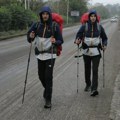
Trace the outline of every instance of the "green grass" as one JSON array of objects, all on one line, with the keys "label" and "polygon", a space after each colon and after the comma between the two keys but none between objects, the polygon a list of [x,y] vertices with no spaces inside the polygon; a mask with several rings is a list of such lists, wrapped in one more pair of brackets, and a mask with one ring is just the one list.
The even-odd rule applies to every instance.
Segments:
[{"label": "green grass", "polygon": [[21,30],[23,31],[19,30],[14,31],[16,30],[9,30],[11,31],[4,32],[0,32],[0,40],[2,40],[15,37],[19,36],[26,35],[27,31],[28,30]]}]

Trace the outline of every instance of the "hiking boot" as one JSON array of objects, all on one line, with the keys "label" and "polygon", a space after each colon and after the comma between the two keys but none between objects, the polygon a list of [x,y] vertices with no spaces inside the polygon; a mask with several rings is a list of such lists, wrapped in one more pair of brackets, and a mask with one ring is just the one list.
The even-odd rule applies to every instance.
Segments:
[{"label": "hiking boot", "polygon": [[85,89],[83,90],[86,92],[90,91],[91,90],[91,86],[86,85]]},{"label": "hiking boot", "polygon": [[51,100],[46,100],[46,102],[44,106],[44,108],[47,108],[45,109],[50,108],[51,108],[52,104],[51,105]]},{"label": "hiking boot", "polygon": [[99,94],[100,93],[96,90],[97,91],[92,91],[90,96],[94,96],[93,97]]}]

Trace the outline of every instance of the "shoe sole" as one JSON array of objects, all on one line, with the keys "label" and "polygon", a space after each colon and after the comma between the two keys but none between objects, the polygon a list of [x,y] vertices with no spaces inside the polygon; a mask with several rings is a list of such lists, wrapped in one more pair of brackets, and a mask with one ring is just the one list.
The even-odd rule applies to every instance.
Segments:
[{"label": "shoe sole", "polygon": [[83,91],[88,92],[92,90],[90,89],[86,90]]},{"label": "shoe sole", "polygon": [[45,109],[50,109],[51,111],[52,106],[44,106]]},{"label": "shoe sole", "polygon": [[96,91],[94,93],[89,96],[95,97],[96,96],[100,94]]}]

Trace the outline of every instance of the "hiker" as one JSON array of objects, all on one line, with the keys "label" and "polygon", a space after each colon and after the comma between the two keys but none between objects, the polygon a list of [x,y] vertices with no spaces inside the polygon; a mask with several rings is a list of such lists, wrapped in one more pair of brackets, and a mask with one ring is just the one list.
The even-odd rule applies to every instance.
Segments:
[{"label": "hiker", "polygon": [[[80,27],[79,31],[77,33],[76,38],[74,42],[76,45],[82,44],[83,52],[83,56],[85,71],[85,78],[86,86],[84,90],[85,91],[90,91],[91,89],[91,96],[95,96],[99,94],[98,89],[97,91],[98,85],[98,69],[100,61],[101,55],[101,50],[105,51],[107,46],[107,39],[108,39],[105,32],[103,27],[98,23],[97,14],[98,13],[94,10],[91,10],[88,15],[88,21]],[[92,81],[91,78],[91,69],[92,71]]]},{"label": "hiker", "polygon": [[[56,51],[56,47],[62,44],[63,43],[63,39],[62,35],[60,31],[59,25],[56,22],[56,27],[55,25],[53,29],[53,25],[51,9],[48,6],[44,6],[39,13],[40,21],[39,23],[34,23],[28,32],[27,37],[29,42],[31,43],[33,40],[35,43],[35,53],[38,63],[38,75],[41,82],[44,88],[43,94],[44,100],[45,98],[45,103],[44,108],[51,108],[52,104],[51,103],[52,96],[53,80],[53,70],[55,62],[56,56],[57,58]],[[54,30],[54,34],[53,32]]]}]

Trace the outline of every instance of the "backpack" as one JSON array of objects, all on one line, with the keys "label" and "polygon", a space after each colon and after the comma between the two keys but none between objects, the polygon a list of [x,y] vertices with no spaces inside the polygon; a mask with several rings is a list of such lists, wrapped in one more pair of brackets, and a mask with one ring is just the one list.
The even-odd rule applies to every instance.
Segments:
[{"label": "backpack", "polygon": [[[59,25],[61,33],[62,35],[63,25],[63,21],[64,23],[62,16],[56,13],[52,13],[53,26],[52,24],[53,28],[52,26],[53,30],[53,35],[55,31],[56,22],[58,25]],[[60,46],[57,46],[57,56],[60,56],[62,51],[62,45],[58,45]]]},{"label": "backpack", "polygon": [[[88,20],[89,13],[87,12],[88,13],[84,13],[81,17],[80,22],[83,24],[85,24]],[[100,22],[100,16],[98,14],[97,17],[98,22]]]}]

